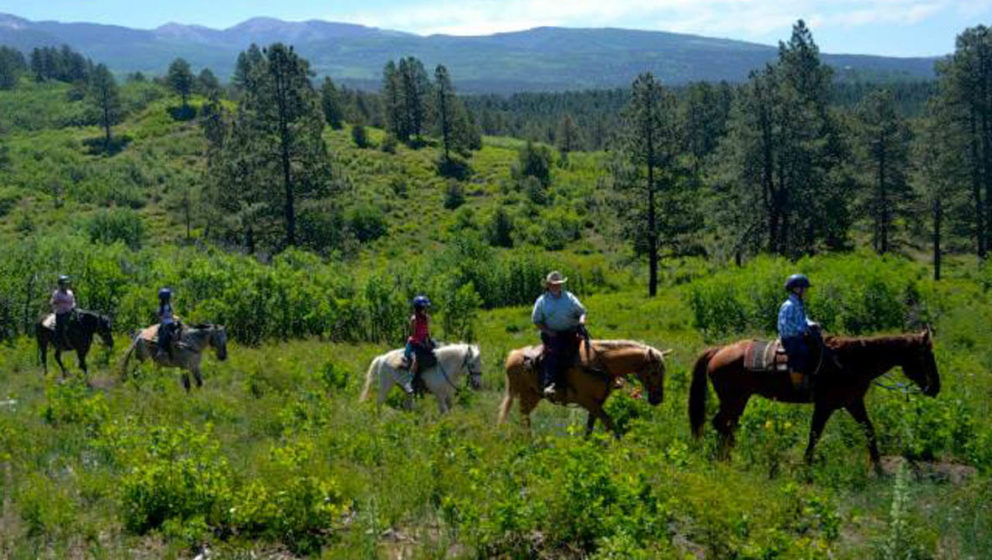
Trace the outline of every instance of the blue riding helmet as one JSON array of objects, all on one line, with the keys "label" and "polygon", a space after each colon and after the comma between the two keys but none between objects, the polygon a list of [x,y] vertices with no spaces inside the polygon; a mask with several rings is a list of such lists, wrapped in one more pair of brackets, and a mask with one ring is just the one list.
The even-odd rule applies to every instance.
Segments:
[{"label": "blue riding helmet", "polygon": [[158,295],[159,299],[167,299],[171,298],[172,293],[171,289],[167,288],[163,288],[159,290]]},{"label": "blue riding helmet", "polygon": [[413,299],[412,304],[415,309],[425,309],[431,307],[431,303],[428,297],[422,295],[418,295]]},{"label": "blue riding helmet", "polygon": [[60,285],[69,283],[71,279],[68,275],[60,275],[58,278],[58,284],[61,284]]},{"label": "blue riding helmet", "polygon": [[784,287],[786,291],[792,291],[794,288],[799,287],[807,288],[811,287],[811,283],[807,276],[798,272],[788,277]]}]

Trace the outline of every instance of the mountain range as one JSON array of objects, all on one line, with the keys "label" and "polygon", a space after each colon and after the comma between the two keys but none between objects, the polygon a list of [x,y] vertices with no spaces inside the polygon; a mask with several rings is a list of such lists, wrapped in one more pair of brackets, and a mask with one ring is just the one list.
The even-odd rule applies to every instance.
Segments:
[{"label": "mountain range", "polygon": [[[326,75],[356,87],[377,88],[384,62],[406,55],[419,57],[430,68],[439,63],[447,65],[460,91],[500,93],[626,87],[639,72],[651,71],[665,83],[676,85],[698,80],[739,81],[777,56],[776,46],[677,33],[609,28],[565,28],[547,27],[481,36],[420,35],[353,24],[321,21],[288,22],[270,18],[254,18],[223,30],[194,25],[171,23],[149,30],[102,24],[32,21],[9,14],[0,14],[0,42],[26,51],[38,46],[66,44],[121,74],[136,71],[161,75],[176,56],[186,58],[195,69],[208,67],[223,79],[231,74],[238,53],[254,42],[262,46],[278,41],[291,44],[308,59],[317,75]],[[868,55],[826,54],[822,58],[836,69],[841,79],[907,80],[933,78],[935,58],[903,58]]]}]

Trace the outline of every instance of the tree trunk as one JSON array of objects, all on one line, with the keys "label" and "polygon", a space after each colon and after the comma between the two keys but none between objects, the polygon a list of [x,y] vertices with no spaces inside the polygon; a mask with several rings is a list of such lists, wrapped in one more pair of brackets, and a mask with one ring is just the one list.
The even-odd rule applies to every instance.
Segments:
[{"label": "tree trunk", "polygon": [[934,202],[932,210],[933,214],[933,252],[934,280],[939,282],[941,275],[941,232],[943,213],[942,201],[938,197]]},{"label": "tree trunk", "polygon": [[286,223],[286,245],[291,247],[296,245],[295,198],[295,194],[292,182],[290,151],[290,144],[291,140],[289,130],[287,101],[288,91],[287,78],[285,69],[280,69],[274,74],[275,81],[278,111],[278,121],[280,136],[280,146],[281,162],[284,186],[284,216]]},{"label": "tree trunk", "polygon": [[883,143],[879,151],[878,174],[878,198],[877,202],[879,205],[878,214],[877,233],[878,237],[876,249],[879,254],[884,254],[888,252],[888,230],[889,226],[888,222],[889,202],[887,198],[885,173],[886,169],[886,156]]},{"label": "tree trunk", "polygon": [[977,134],[977,127],[975,109],[972,107],[970,118],[970,142],[971,162],[972,186],[975,208],[975,229],[977,245],[977,253],[980,258],[985,259],[987,252],[985,225],[985,213],[981,186],[981,173],[982,163],[980,159]]}]

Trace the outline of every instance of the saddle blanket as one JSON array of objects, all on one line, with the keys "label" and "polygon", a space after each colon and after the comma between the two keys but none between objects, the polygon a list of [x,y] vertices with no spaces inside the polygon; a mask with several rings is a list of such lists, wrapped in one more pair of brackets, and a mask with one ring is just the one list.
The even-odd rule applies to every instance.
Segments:
[{"label": "saddle blanket", "polygon": [[788,372],[788,359],[785,350],[782,346],[780,340],[770,341],[755,340],[750,342],[745,350],[744,362],[744,366],[746,370],[757,372]]},{"label": "saddle blanket", "polygon": [[41,324],[43,327],[51,330],[55,330],[55,313],[50,313],[42,318]]}]

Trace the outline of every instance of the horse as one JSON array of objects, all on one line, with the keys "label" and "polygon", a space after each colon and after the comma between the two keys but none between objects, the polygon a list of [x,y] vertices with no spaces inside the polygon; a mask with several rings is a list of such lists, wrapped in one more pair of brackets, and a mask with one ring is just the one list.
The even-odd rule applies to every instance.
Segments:
[{"label": "horse", "polygon": [[159,354],[157,350],[158,325],[153,325],[141,331],[134,337],[131,345],[125,355],[121,370],[122,380],[128,376],[128,365],[133,353],[141,363],[149,358],[153,359],[157,367],[176,367],[184,370],[181,379],[184,389],[188,392],[190,388],[189,372],[193,373],[197,387],[202,387],[203,383],[200,366],[203,353],[208,346],[215,349],[216,357],[221,361],[227,360],[227,333],[224,326],[209,324],[199,324],[191,327],[183,327],[178,335],[171,359],[166,353]]},{"label": "horse", "polygon": [[[641,343],[621,340],[594,340],[586,347],[587,361],[595,365],[596,371],[577,366],[570,367],[565,376],[567,389],[562,404],[575,403],[587,410],[586,436],[591,434],[598,418],[618,439],[620,435],[612,419],[603,409],[604,402],[621,380],[633,372],[648,393],[648,402],[654,407],[662,402],[665,368],[664,358],[671,350],[661,351]],[[531,358],[539,354],[538,346],[513,350],[508,354],[505,365],[506,375],[506,392],[499,409],[498,424],[506,421],[514,399],[519,398],[519,408],[525,428],[530,431],[530,414],[544,397],[537,368],[533,367]]]},{"label": "horse", "polygon": [[919,334],[869,337],[827,337],[823,343],[836,356],[839,369],[832,363],[817,374],[813,395],[794,388],[788,372],[753,372],[744,369],[745,350],[750,341],[739,341],[728,346],[706,349],[696,361],[690,387],[689,414],[692,433],[697,438],[701,437],[705,418],[705,403],[708,391],[707,378],[711,381],[720,402],[719,410],[712,422],[721,437],[719,457],[726,460],[734,443],[734,435],[739,419],[752,395],[795,404],[814,404],[810,433],[804,457],[807,464],[812,463],[815,446],[830,416],[839,408],[844,408],[861,426],[866,436],[870,458],[876,472],[882,472],[875,431],[866,411],[864,396],[874,380],[897,366],[928,396],[935,397],[940,389],[940,380],[933,352],[932,336],[928,328]]},{"label": "horse", "polygon": [[61,351],[76,350],[79,365],[85,375],[89,375],[86,363],[86,357],[92,344],[94,333],[99,336],[107,348],[112,350],[113,346],[112,325],[109,317],[93,312],[82,310],[75,310],[75,317],[71,319],[65,329],[64,340],[56,340],[54,314],[48,314],[35,323],[35,333],[38,346],[39,356],[45,374],[47,374],[47,348],[50,343],[53,347],[55,360],[61,369],[63,376],[67,375],[68,371],[61,360]]},{"label": "horse", "polygon": [[[438,364],[421,370],[420,377],[426,387],[437,399],[439,410],[443,415],[450,410],[453,404],[453,398],[458,389],[458,383],[462,376],[467,374],[470,387],[474,390],[481,389],[481,355],[478,345],[460,343],[438,347],[435,351]],[[389,391],[406,372],[400,366],[403,356],[403,349],[396,349],[373,359],[367,371],[365,383],[359,399],[360,403],[368,399],[374,377],[378,374],[379,382],[377,409],[385,402]],[[406,410],[412,409],[412,396],[408,395],[406,399]]]}]

